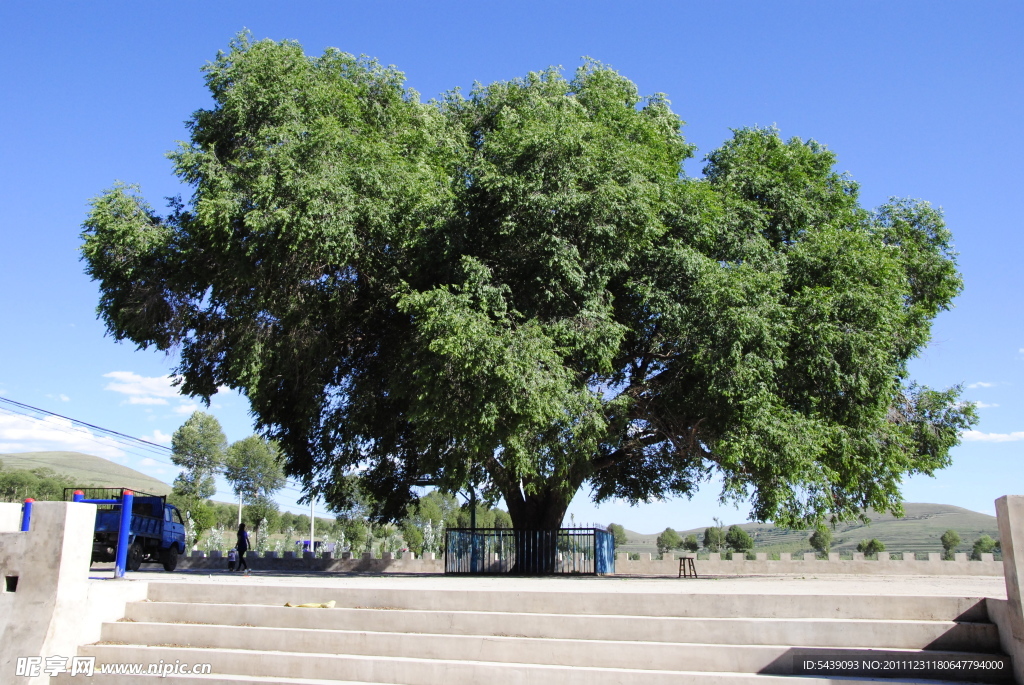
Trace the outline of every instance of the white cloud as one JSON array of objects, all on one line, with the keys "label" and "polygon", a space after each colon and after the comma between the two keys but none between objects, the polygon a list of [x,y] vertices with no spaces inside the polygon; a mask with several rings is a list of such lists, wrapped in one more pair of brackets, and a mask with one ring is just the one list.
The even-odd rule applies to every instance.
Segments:
[{"label": "white cloud", "polygon": [[[113,379],[104,389],[130,396],[129,403],[142,404],[153,404],[154,402],[146,401],[158,398],[174,398],[180,396],[177,387],[172,385],[174,376],[156,377],[144,377],[129,371],[115,371],[103,375],[104,377]],[[132,402],[132,398],[141,398],[142,401]]]},{"label": "white cloud", "polygon": [[145,466],[153,466],[157,464],[157,462],[153,459],[148,457],[143,459],[140,463],[140,465]]},{"label": "white cloud", "polygon": [[168,403],[166,399],[155,397],[150,397],[130,396],[127,401],[128,404],[139,405],[167,405]]},{"label": "white cloud", "polygon": [[194,403],[186,403],[174,408],[173,411],[178,414],[190,414],[198,410],[199,410],[199,405]]},{"label": "white cloud", "polygon": [[[159,444],[170,444],[171,440],[171,436],[164,433],[158,429],[154,429],[153,434],[148,436],[143,434],[142,439],[151,442]],[[145,462],[156,463],[147,458],[142,464],[147,464]]]},{"label": "white cloud", "polygon": [[979,382],[973,383],[966,386],[971,389],[984,388],[988,388],[995,387],[996,384],[991,382]]},{"label": "white cloud", "polygon": [[978,408],[993,408],[1001,406],[997,403],[986,403],[979,401],[977,401],[972,403]]},{"label": "white cloud", "polygon": [[76,426],[69,420],[53,416],[46,417],[42,419],[19,415],[0,415],[0,451],[7,452],[30,451],[77,451],[91,454],[113,460],[122,460],[126,457],[117,442],[109,438],[95,435],[86,428]]},{"label": "white cloud", "polygon": [[1009,433],[985,433],[974,430],[970,430],[960,434],[964,441],[991,442],[1007,442],[1024,441],[1024,431],[1020,431]]}]

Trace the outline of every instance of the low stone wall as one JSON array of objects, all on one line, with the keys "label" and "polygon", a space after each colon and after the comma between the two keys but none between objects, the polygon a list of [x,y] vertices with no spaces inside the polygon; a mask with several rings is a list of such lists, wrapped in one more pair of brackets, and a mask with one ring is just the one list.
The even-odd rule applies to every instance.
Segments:
[{"label": "low stone wall", "polygon": [[[363,573],[376,574],[390,573],[411,574],[444,574],[444,562],[440,559],[435,559],[433,554],[426,554],[421,559],[409,554],[399,559],[387,552],[380,558],[372,558],[368,553],[356,558],[346,552],[336,559],[330,552],[319,558],[308,552],[298,555],[289,551],[280,557],[271,551],[262,556],[251,551],[246,554],[246,563],[251,570],[294,572]],[[195,551],[188,557],[181,557],[178,569],[228,569],[227,556],[215,551],[209,554]]]},{"label": "low stone wall", "polygon": [[[930,553],[928,560],[917,560],[912,557],[905,560],[891,559],[889,554],[883,552],[875,559],[867,560],[863,554],[854,554],[852,560],[841,560],[838,554],[830,554],[828,559],[817,559],[814,554],[805,554],[798,558],[786,553],[780,555],[780,560],[769,560],[766,553],[758,553],[756,559],[737,558],[732,560],[722,559],[720,554],[712,553],[709,559],[693,559],[698,576],[861,574],[866,575],[960,575],[1003,576],[1003,562],[993,560],[993,554],[982,554],[982,561],[969,561],[966,554],[958,553],[953,560],[943,560],[939,553]],[[681,565],[677,557],[653,560],[651,554],[641,554],[639,560],[629,560],[626,553],[618,553],[616,561],[616,575],[677,576]]]},{"label": "low stone wall", "polygon": [[[105,582],[90,580],[89,573],[96,505],[83,503],[35,502],[29,532],[20,532],[20,515],[21,505],[17,505],[17,532],[0,531],[0,683],[14,682],[17,658],[32,656],[70,656],[76,654],[79,645],[99,640],[101,622],[123,617],[125,602],[143,599],[147,591],[147,583],[120,581]],[[50,681],[45,672],[34,678],[16,678],[19,685],[43,685]],[[5,528],[10,528],[9,510],[0,519]]]},{"label": "low stone wall", "polygon": [[[952,575],[1003,576],[1003,562],[993,560],[992,554],[984,554],[981,561],[969,561],[966,554],[958,554],[949,562],[936,553],[929,554],[929,560],[898,560],[883,552],[878,559],[866,560],[862,554],[855,554],[853,560],[840,560],[838,554],[830,554],[828,560],[818,559],[811,553],[796,558],[784,553],[779,560],[768,560],[766,554],[760,552],[757,559],[721,559],[721,554],[711,554],[709,559],[695,559],[697,574],[703,576],[858,574],[867,575]],[[356,559],[346,552],[338,559],[329,554],[318,558],[307,552],[303,554],[286,553],[280,557],[271,552],[263,556],[250,551],[245,558],[251,570],[290,572],[439,574],[444,572],[444,562],[430,554],[421,559],[408,554],[400,560],[388,553],[382,558],[372,558],[367,553]],[[651,554],[641,554],[639,560],[629,560],[627,554],[617,554],[615,576],[678,576],[679,558],[653,559]],[[211,553],[195,552],[179,561],[178,569],[227,569],[227,560],[224,554],[216,551]]]}]

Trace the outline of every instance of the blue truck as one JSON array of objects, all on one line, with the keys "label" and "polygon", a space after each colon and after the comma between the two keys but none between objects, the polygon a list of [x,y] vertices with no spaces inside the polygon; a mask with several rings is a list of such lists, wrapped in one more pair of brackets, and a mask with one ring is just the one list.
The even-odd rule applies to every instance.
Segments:
[{"label": "blue truck", "polygon": [[[137,571],[143,563],[161,563],[165,571],[175,571],[179,557],[185,550],[185,528],[180,511],[163,496],[134,491],[126,567],[130,571]],[[120,506],[112,504],[98,504],[94,531],[92,561],[115,561],[121,515]],[[65,501],[71,501],[76,491],[82,492],[86,500],[122,500],[125,488],[85,487],[65,489]]]}]

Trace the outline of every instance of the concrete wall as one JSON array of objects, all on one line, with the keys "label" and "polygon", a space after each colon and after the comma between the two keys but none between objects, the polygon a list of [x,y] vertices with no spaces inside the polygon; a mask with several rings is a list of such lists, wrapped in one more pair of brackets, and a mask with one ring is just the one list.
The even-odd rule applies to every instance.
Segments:
[{"label": "concrete wall", "polygon": [[[0,532],[0,682],[14,682],[17,658],[27,656],[73,656],[79,645],[98,640],[101,621],[123,617],[125,601],[145,598],[147,583],[93,581],[88,578],[95,516],[95,505],[58,502],[36,502],[33,510],[30,530],[26,532]],[[42,685],[50,681],[44,673],[41,677],[17,679],[21,684]],[[15,505],[18,509],[18,526],[20,530],[20,505]]]},{"label": "concrete wall", "polygon": [[[787,554],[780,555],[782,560],[768,560],[767,555],[762,553],[757,560],[737,559],[724,561],[719,554],[711,554],[709,560],[695,559],[694,564],[699,576],[822,574],[898,575],[962,575],[1003,576],[1005,564],[993,560],[991,554],[983,555],[983,561],[968,561],[966,555],[958,554],[957,559],[950,561],[941,560],[940,554],[931,554],[929,560],[890,560],[887,553],[882,553],[879,560],[865,560],[861,554],[852,560],[840,560],[835,553],[827,560],[808,558],[793,559]],[[625,553],[619,553],[616,560],[616,575],[677,576],[680,562],[676,559],[653,560],[649,553],[640,555],[640,560],[629,561]]]},{"label": "concrete wall", "polygon": [[[395,559],[388,553],[381,559],[372,559],[365,556],[358,558],[334,558],[328,554],[321,558],[316,558],[309,555],[298,556],[276,557],[271,553],[263,557],[250,551],[246,556],[246,562],[250,569],[290,572],[372,573],[439,574],[444,573],[444,559],[434,559],[432,553],[425,558],[411,558]],[[193,552],[191,557],[183,557],[179,560],[178,569],[227,569],[227,560],[225,556],[210,556],[200,552]]]},{"label": "concrete wall", "polygon": [[[1003,576],[1003,562],[993,560],[991,554],[983,555],[983,561],[969,561],[965,554],[958,554],[956,560],[946,561],[933,554],[929,560],[890,560],[884,552],[881,560],[865,560],[862,555],[852,560],[840,560],[833,554],[829,560],[793,559],[784,554],[782,560],[768,560],[763,553],[758,560],[723,560],[715,553],[710,560],[695,560],[695,568],[700,576],[765,575],[796,575],[817,574]],[[444,561],[430,556],[426,559],[395,559],[387,555],[385,559],[355,558],[314,558],[308,555],[277,557],[269,552],[265,557],[249,551],[246,558],[249,569],[289,572],[444,574]],[[679,562],[675,557],[663,560],[652,559],[650,554],[640,554],[640,560],[630,561],[623,552],[617,555],[615,576],[678,576]],[[177,569],[227,569],[227,558],[216,552],[211,555],[194,551],[191,557],[181,557]]]},{"label": "concrete wall", "polygon": [[22,515],[22,505],[18,503],[0,503],[0,532],[11,532],[20,531]]},{"label": "concrete wall", "polygon": [[995,501],[1003,560],[1007,597],[1006,601],[988,600],[990,615],[999,628],[1002,649],[1013,658],[1016,682],[1020,685],[1024,685],[1024,606],[1022,602],[1024,596],[1024,504],[1024,496],[1003,496]]}]

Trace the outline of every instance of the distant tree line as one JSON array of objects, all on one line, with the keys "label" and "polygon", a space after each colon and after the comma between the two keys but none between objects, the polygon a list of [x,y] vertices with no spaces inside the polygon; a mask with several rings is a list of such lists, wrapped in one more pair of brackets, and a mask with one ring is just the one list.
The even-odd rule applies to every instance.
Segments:
[{"label": "distant tree line", "polygon": [[[974,541],[971,551],[971,558],[975,560],[981,560],[981,554],[1000,552],[1000,543],[1001,542],[984,533]],[[961,538],[958,532],[951,528],[943,533],[940,539],[944,550],[944,557],[951,560],[961,542]]]},{"label": "distant tree line", "polygon": [[0,501],[7,502],[21,502],[29,498],[44,501],[63,500],[64,488],[73,487],[77,484],[66,476],[59,474],[47,468],[21,469],[5,469],[0,460]]},{"label": "distant tree line", "polygon": [[[720,552],[727,551],[744,553],[754,548],[754,540],[744,529],[735,524],[727,528],[716,518],[716,525],[705,529],[702,542],[693,534],[683,537],[670,526],[657,536],[656,543],[658,554],[663,555],[675,550],[694,552],[703,549],[709,552]],[[830,554],[833,543],[833,532],[828,526],[819,526],[813,530],[808,540],[809,546],[823,556]],[[981,554],[1000,552],[1000,542],[984,533],[971,546],[971,559],[981,560]],[[961,542],[961,537],[957,531],[951,529],[944,532],[940,539],[944,552],[944,558],[951,560]],[[877,538],[862,539],[856,546],[857,552],[875,556],[886,549],[886,544]],[[606,528],[613,534],[616,548],[629,542],[625,528],[619,524],[613,523]]]}]

